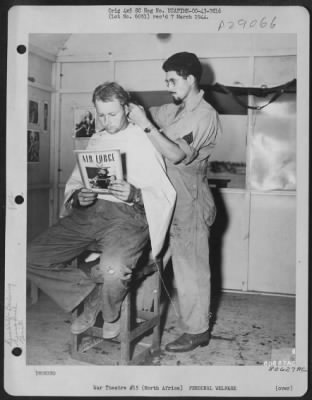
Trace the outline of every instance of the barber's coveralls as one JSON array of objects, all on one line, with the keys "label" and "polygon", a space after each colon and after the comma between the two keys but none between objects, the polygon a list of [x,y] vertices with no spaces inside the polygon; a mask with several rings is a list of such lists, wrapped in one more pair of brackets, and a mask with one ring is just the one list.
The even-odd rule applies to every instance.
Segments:
[{"label": "barber's coveralls", "polygon": [[207,173],[208,159],[216,143],[216,139],[219,129],[219,122],[217,112],[203,98],[203,91],[200,91],[192,103],[185,107],[172,104],[167,104],[160,107],[151,107],[150,111],[155,123],[162,129],[166,136],[178,144],[186,154],[186,158],[180,163],[175,165],[166,159],[168,176],[177,193],[177,200],[170,232],[170,241],[175,281],[179,302],[181,327],[183,331],[192,334],[202,333],[208,329],[209,325],[210,291],[209,239],[210,227],[214,221],[216,213],[214,201],[208,184]]},{"label": "barber's coveralls", "polygon": [[[133,270],[150,237],[153,256],[157,256],[161,249],[171,218],[176,196],[173,188],[167,177],[162,157],[154,148],[142,130],[131,123],[126,129],[113,135],[103,132],[96,133],[89,139],[88,150],[97,150],[120,149],[123,158],[125,157],[124,179],[137,188],[141,189],[144,207],[125,203],[110,195],[99,195],[95,203],[88,207],[72,208],[67,216],[41,234],[30,244],[27,254],[27,277],[65,310],[71,312],[94,289],[97,283],[102,284],[102,311],[104,320],[113,321],[118,317],[121,303],[127,291],[128,285],[120,279],[127,266]],[[65,264],[95,242],[101,253],[99,266],[92,269],[92,273],[88,276],[80,270]],[[65,188],[65,205],[70,208],[71,197],[74,191],[84,187],[77,164]]]}]

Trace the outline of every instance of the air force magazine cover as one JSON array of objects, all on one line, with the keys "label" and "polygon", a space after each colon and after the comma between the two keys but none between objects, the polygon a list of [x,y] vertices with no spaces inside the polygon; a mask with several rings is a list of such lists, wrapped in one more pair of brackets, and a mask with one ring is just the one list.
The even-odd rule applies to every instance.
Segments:
[{"label": "air force magazine cover", "polygon": [[77,150],[75,151],[79,168],[85,187],[101,194],[109,193],[109,188],[110,183],[118,179],[119,180],[123,179],[123,173],[122,168],[121,155],[119,150],[99,151],[91,151]]},{"label": "air force magazine cover", "polygon": [[[8,10],[8,35],[5,277],[4,388],[9,396],[110,397],[301,397],[308,392],[308,320],[309,138],[309,65],[310,11],[298,1],[252,6],[247,1],[231,7],[205,1],[186,4],[80,5],[15,5]],[[66,216],[61,212],[66,205],[70,206]]]}]

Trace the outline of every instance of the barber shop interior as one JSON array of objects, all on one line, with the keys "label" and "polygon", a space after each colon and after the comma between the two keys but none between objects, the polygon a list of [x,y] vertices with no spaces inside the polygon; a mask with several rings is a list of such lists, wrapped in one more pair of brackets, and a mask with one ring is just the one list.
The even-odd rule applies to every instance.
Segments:
[{"label": "barber shop interior", "polygon": [[[136,146],[134,160],[144,159],[141,169],[150,175],[156,201],[149,203],[149,197],[142,188],[141,192],[151,238],[161,236],[154,248],[150,241],[145,245],[135,266],[130,271],[118,312],[118,329],[110,336],[104,334],[105,318],[100,306],[90,322],[77,328],[77,318],[82,318],[86,309],[86,287],[91,285],[92,271],[103,261],[95,243],[88,246],[83,244],[75,257],[70,256],[62,267],[62,276],[78,273],[89,278],[89,283],[67,282],[73,292],[81,289],[81,299],[74,304],[64,299],[65,308],[59,303],[61,281],[57,278],[60,266],[55,264],[50,271],[52,280],[48,285],[37,270],[36,280],[27,275],[26,346],[26,365],[143,365],[158,366],[195,365],[218,366],[256,366],[275,359],[291,360],[295,357],[296,321],[296,111],[297,37],[292,34],[130,33],[74,34],[30,34],[27,50],[28,61],[27,184],[27,240],[28,246],[44,232],[68,218],[64,215],[65,189],[77,162],[77,150],[84,151],[93,138],[109,129],[100,124],[105,118],[115,118],[116,114],[104,108],[108,103],[93,99],[94,89],[106,82],[116,82],[127,92],[139,111],[170,104],[177,106],[174,97],[175,76],[187,89],[195,87],[218,126],[210,143],[207,167],[201,178],[198,191],[205,185],[211,193],[216,212],[200,240],[208,242],[204,249],[195,243],[197,227],[191,218],[179,234],[194,257],[186,269],[197,270],[197,260],[205,264],[206,275],[199,287],[200,297],[195,301],[193,281],[199,277],[179,270],[179,261],[184,257],[170,245],[171,229],[176,228],[173,216],[184,193],[167,170],[166,156],[155,145],[153,137],[166,137],[166,126],[161,130],[140,129],[148,140],[146,145],[158,164],[162,180],[153,179],[154,170],[143,155],[146,147]],[[189,174],[188,183],[196,185],[196,171],[191,166],[202,151],[194,148],[202,143],[196,135],[210,135],[212,123],[197,115],[194,104],[185,106],[190,115],[186,121],[182,139],[166,139],[168,143],[186,154],[189,164],[181,161],[185,175]],[[184,75],[173,69],[164,70],[163,65],[172,55],[185,52],[195,54],[202,68],[197,84],[192,72]],[[167,213],[167,226],[163,224],[164,215],[150,226],[151,207],[160,208],[161,202],[170,200],[171,208]],[[195,194],[184,215],[193,215],[198,200]],[[200,204],[204,215],[209,214],[210,202]],[[104,283],[92,282],[92,286],[107,287]],[[80,202],[77,213],[85,212]],[[190,323],[185,329],[183,317]],[[63,248],[65,240],[60,240],[59,247]],[[103,106],[99,115],[98,102]],[[54,296],[50,295],[52,283]],[[168,128],[172,134],[174,125]]]}]

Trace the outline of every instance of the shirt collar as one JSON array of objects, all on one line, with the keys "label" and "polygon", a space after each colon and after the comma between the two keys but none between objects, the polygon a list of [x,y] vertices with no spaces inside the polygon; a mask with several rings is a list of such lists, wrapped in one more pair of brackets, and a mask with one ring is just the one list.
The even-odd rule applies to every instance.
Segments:
[{"label": "shirt collar", "polygon": [[124,131],[125,131],[130,127],[134,125],[132,123],[128,123],[126,127],[126,128],[122,129],[124,130],[119,131],[113,135],[110,134],[104,129],[94,132],[96,133],[100,136],[106,135],[113,136],[123,132]]},{"label": "shirt collar", "polygon": [[192,97],[189,101],[185,103],[185,110],[189,111],[193,111],[199,104],[203,97],[204,93],[203,89],[202,91],[201,89],[198,94]]}]

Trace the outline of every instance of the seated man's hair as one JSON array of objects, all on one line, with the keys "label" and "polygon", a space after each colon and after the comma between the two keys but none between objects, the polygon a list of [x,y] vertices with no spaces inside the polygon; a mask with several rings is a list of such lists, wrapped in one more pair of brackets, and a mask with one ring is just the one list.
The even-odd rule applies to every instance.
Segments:
[{"label": "seated man's hair", "polygon": [[201,78],[202,72],[202,67],[200,62],[198,58],[194,53],[185,52],[181,52],[173,55],[167,59],[164,63],[162,67],[165,72],[174,71],[179,75],[186,79],[190,75],[194,76],[198,84]]},{"label": "seated man's hair", "polygon": [[114,82],[106,82],[96,87],[94,91],[92,97],[92,101],[94,105],[96,100],[99,100],[106,102],[113,101],[117,99],[120,103],[123,106],[129,103],[130,99],[129,93],[125,91],[118,83]]}]

